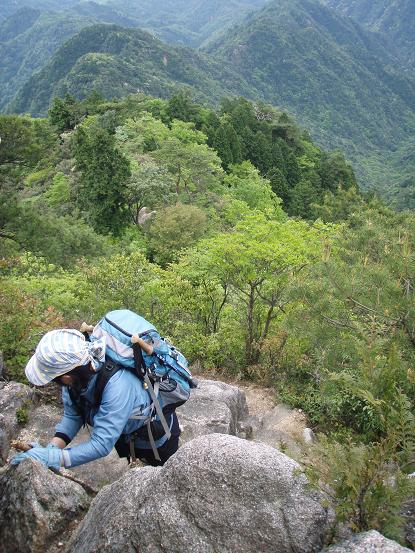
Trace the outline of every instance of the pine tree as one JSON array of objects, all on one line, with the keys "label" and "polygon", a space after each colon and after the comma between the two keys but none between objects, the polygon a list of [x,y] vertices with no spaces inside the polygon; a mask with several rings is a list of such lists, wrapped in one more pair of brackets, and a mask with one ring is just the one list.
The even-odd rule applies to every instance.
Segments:
[{"label": "pine tree", "polygon": [[103,129],[95,129],[91,135],[83,129],[78,129],[75,144],[75,155],[78,167],[83,173],[78,187],[76,200],[79,206],[88,213],[88,218],[96,231],[103,234],[110,233],[115,235],[120,234],[128,220],[129,216],[126,207],[126,182],[130,175],[129,162],[115,147],[115,138]]}]

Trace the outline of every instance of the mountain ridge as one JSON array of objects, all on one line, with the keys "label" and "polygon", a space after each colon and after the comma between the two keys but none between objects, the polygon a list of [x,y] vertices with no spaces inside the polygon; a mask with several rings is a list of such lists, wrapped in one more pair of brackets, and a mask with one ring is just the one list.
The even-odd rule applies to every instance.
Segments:
[{"label": "mountain ridge", "polygon": [[[206,55],[184,47],[166,45],[147,32],[139,29],[124,29],[114,25],[97,24],[83,30],[60,47],[47,65],[24,85],[10,106],[8,111],[29,112],[39,115],[45,114],[52,96],[71,93],[77,96],[84,96],[95,89],[108,96],[120,97],[129,93],[140,91],[161,96],[167,96],[178,86],[193,86],[196,97],[213,102],[230,93],[234,94],[239,91],[247,96],[251,96],[249,89],[238,75],[234,74],[230,66],[210,59]],[[227,86],[218,84],[221,80],[231,83]]]}]

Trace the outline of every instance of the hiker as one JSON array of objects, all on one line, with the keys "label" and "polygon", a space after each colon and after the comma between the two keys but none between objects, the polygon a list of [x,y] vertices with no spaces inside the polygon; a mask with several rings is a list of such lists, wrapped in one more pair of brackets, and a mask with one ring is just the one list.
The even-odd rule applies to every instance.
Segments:
[{"label": "hiker", "polygon": [[[120,457],[137,458],[153,466],[163,465],[178,449],[180,430],[178,420],[174,409],[166,415],[162,426],[158,415],[150,418],[154,403],[145,382],[127,369],[107,362],[106,350],[110,352],[105,336],[89,342],[88,335],[73,329],[60,329],[47,332],[40,341],[25,370],[27,379],[36,386],[44,386],[53,381],[61,385],[64,410],[63,419],[57,424],[55,435],[47,447],[41,447],[37,444],[31,449],[12,458],[11,464],[18,464],[29,456],[50,468],[73,467],[107,456],[114,446]],[[82,444],[67,447],[85,423],[92,427],[90,439]],[[97,400],[96,394],[98,386],[104,387],[100,391],[101,397]],[[171,435],[165,434],[166,422]]]}]

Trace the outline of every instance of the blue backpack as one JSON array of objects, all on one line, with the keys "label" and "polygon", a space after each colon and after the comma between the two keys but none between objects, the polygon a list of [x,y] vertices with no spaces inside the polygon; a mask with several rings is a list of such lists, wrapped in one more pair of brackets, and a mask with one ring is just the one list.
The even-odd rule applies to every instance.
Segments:
[{"label": "blue backpack", "polygon": [[[181,352],[174,347],[168,340],[159,335],[155,327],[142,317],[129,310],[122,309],[109,312],[98,322],[89,338],[92,341],[105,337],[106,341],[106,356],[113,363],[108,366],[108,371],[101,370],[102,376],[98,381],[96,403],[100,404],[104,387],[114,372],[120,368],[125,368],[129,370],[142,380],[152,399],[152,407],[150,416],[142,417],[147,427],[150,442],[157,459],[151,423],[157,418],[160,422],[166,435],[170,438],[170,430],[166,421],[166,417],[190,398],[190,390],[197,387],[197,380],[193,378],[188,368],[188,362]],[[132,338],[136,334],[142,341],[142,348],[138,343],[132,344]]]}]

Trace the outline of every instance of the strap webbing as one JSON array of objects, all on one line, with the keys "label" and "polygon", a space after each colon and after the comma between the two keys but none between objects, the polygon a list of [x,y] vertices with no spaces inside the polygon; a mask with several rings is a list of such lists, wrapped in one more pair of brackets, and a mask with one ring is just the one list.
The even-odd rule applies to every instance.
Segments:
[{"label": "strap webbing", "polygon": [[148,375],[149,374],[144,374],[144,381],[146,384],[151,397],[158,416],[168,439],[171,437],[171,432],[164,415],[160,404],[152,384]]},{"label": "strap webbing", "polygon": [[151,421],[147,421],[146,425],[150,443],[154,456],[157,461],[161,461],[155,442],[151,429]]},{"label": "strap webbing", "polygon": [[130,455],[132,462],[135,463],[137,459],[136,458],[134,442],[134,439],[131,439],[129,443]]}]

